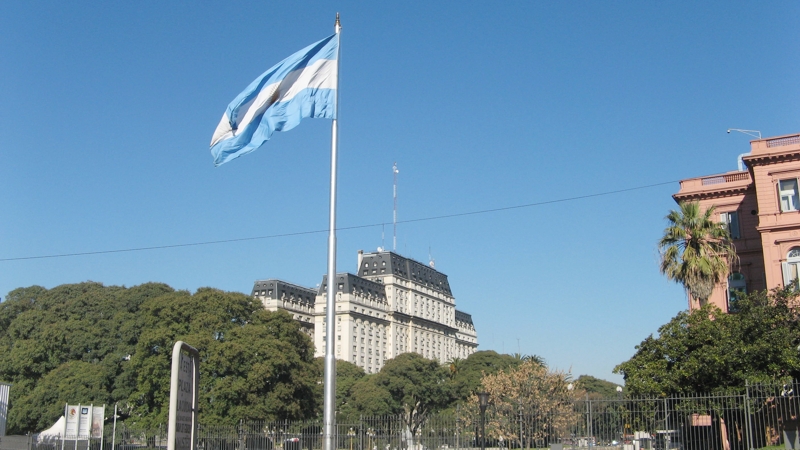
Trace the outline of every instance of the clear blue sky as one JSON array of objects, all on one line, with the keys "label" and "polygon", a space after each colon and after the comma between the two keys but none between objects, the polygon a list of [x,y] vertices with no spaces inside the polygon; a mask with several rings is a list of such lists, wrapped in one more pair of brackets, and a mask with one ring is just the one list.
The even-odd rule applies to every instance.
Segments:
[{"label": "clear blue sky", "polygon": [[[381,226],[340,231],[338,270],[354,272],[357,251],[392,245],[392,162],[399,165],[399,217],[401,221],[563,199],[673,181],[668,184],[617,194],[478,215],[399,224],[397,252],[427,263],[429,248],[438,269],[448,275],[459,308],[474,315],[481,349],[542,355],[552,367],[618,381],[611,368],[633,355],[635,345],[687,306],[683,290],[658,274],[656,246],[680,179],[736,169],[736,156],[749,150],[748,136],[725,133],[728,128],[753,128],[768,136],[799,132],[799,2],[780,2],[184,2],[0,2],[0,130],[3,161],[0,165],[0,259],[169,245],[323,230],[327,227],[330,121],[308,119],[292,131],[277,134],[262,149],[215,169],[207,145],[226,106],[252,79],[289,54],[332,33],[334,15],[339,10],[343,22],[340,97],[339,226],[387,223],[383,242]],[[61,258],[0,261],[0,296],[17,287],[90,281],[129,286],[155,280],[192,291],[204,286],[249,293],[254,280],[274,277],[314,288],[326,270],[326,232],[233,243]]]}]

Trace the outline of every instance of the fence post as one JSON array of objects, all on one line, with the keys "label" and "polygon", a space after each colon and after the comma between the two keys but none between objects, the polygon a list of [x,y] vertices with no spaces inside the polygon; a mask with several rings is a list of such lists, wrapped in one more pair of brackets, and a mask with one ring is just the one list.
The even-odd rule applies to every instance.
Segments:
[{"label": "fence post", "polygon": [[457,404],[456,409],[455,430],[456,450],[460,450],[460,426],[459,428],[460,422],[460,404]]},{"label": "fence post", "polygon": [[243,419],[240,418],[240,422],[237,430],[238,440],[237,446],[238,450],[244,450],[244,442],[243,435],[244,431],[243,426]]},{"label": "fence post", "polygon": [[587,426],[586,430],[587,436],[587,447],[591,446],[590,445],[589,437],[592,435],[591,426],[591,400],[589,400],[588,391],[585,395],[586,404],[587,418]]},{"label": "fence post", "polygon": [[112,433],[112,449],[110,450],[116,450],[115,447],[116,428],[117,422],[117,403],[115,403],[114,410],[113,424]]},{"label": "fence post", "polygon": [[359,420],[358,435],[359,433],[359,450],[363,450],[363,414],[361,414]]},{"label": "fence post", "polygon": [[753,440],[752,436],[753,432],[751,420],[750,405],[749,386],[749,382],[750,381],[746,380],[745,407],[746,420],[747,424],[748,448],[749,450],[753,450]]},{"label": "fence post", "polygon": [[403,436],[404,429],[402,420],[395,418],[393,421],[394,425],[395,424],[398,431],[397,450],[402,450]]}]

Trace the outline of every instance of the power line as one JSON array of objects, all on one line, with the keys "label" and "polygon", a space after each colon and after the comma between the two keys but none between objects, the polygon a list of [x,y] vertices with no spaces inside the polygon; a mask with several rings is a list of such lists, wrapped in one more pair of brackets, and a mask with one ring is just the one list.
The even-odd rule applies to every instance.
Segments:
[{"label": "power line", "polygon": [[[106,250],[45,255],[4,258],[0,258],[0,262],[71,257],[155,250],[209,245],[289,237],[323,233],[327,233],[328,229],[322,229],[253,237],[237,238],[190,243]],[[591,198],[616,194],[676,183],[676,180],[628,188],[591,194],[504,207],[435,216],[397,221],[398,224],[429,221],[506,211]],[[340,231],[386,226],[385,222],[371,224],[359,225],[336,228]]]}]

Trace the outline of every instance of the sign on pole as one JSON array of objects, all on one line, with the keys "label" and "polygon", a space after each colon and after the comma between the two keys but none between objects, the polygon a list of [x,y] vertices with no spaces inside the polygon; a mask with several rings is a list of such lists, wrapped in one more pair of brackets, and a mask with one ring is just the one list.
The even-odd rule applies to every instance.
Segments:
[{"label": "sign on pole", "polygon": [[170,401],[167,450],[194,450],[196,446],[196,440],[199,381],[199,351],[182,341],[177,341],[173,348],[171,376]]},{"label": "sign on pole", "polygon": [[74,440],[78,438],[79,434],[79,422],[81,405],[71,405],[67,404],[65,408],[65,426],[64,439]]},{"label": "sign on pole", "polygon": [[93,407],[90,405],[79,405],[78,428],[77,439],[89,439],[91,431],[91,426]]},{"label": "sign on pole", "polygon": [[91,438],[98,439],[102,440],[103,436],[104,426],[104,421],[105,405],[101,406],[91,406],[91,419],[90,434]]}]

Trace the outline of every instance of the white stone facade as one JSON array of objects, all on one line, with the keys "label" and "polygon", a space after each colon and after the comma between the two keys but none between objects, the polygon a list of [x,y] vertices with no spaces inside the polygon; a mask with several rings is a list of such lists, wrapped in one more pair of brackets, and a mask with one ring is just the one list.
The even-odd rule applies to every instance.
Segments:
[{"label": "white stone facade", "polygon": [[[455,358],[465,358],[478,348],[477,335],[470,315],[457,310],[446,276],[431,267],[391,252],[363,253],[359,252],[357,275],[346,273],[337,274],[335,355],[337,359],[349,361],[361,367],[368,373],[378,372],[387,360],[406,352],[415,352],[425,357],[445,363]],[[274,280],[258,281],[254,288],[254,296],[258,296],[269,310],[284,309],[291,313],[306,329],[313,320],[312,336],[315,347],[315,356],[325,356],[325,312],[327,281],[326,276],[315,296],[312,313],[308,295],[314,291]],[[269,283],[297,288],[304,292],[293,292],[289,289],[269,292]]]}]

